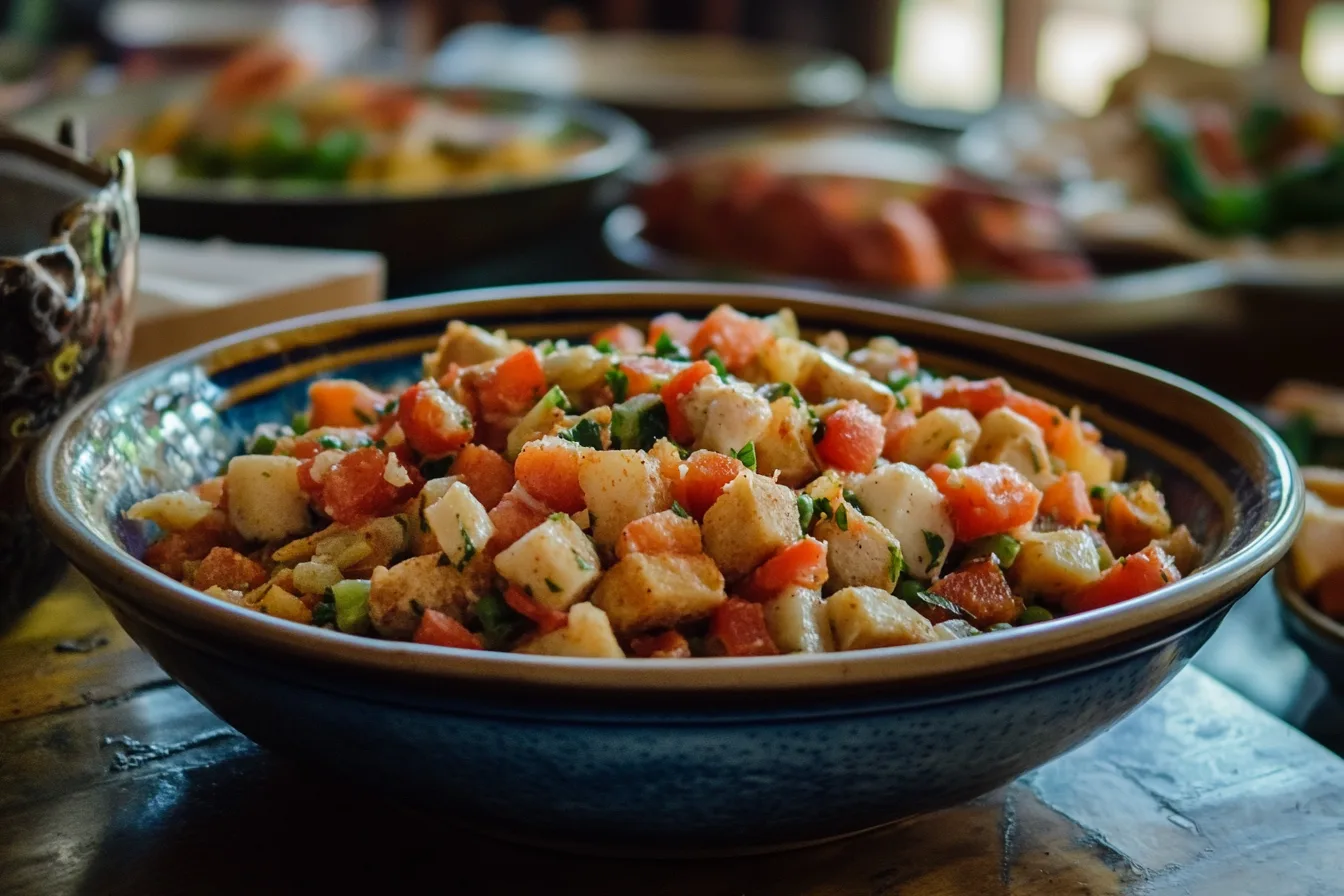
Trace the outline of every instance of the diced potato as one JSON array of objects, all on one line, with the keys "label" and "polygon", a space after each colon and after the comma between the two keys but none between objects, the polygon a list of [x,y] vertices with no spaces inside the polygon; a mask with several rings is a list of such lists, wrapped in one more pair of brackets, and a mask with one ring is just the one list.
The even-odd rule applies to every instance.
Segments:
[{"label": "diced potato", "polygon": [[609,569],[600,581],[591,598],[592,603],[606,612],[616,633],[627,635],[658,628],[667,628],[708,617],[726,598],[723,576],[713,560],[704,555],[664,555],[630,554]]},{"label": "diced potato", "polygon": [[1172,531],[1172,521],[1166,508],[1164,496],[1151,482],[1143,481],[1127,489],[1124,494],[1112,494],[1107,497],[1102,512],[1102,527],[1108,543],[1117,556],[1124,556],[1141,550],[1154,540],[1166,537]]},{"label": "diced potato", "polygon": [[1064,464],[1066,469],[1079,472],[1089,487],[1110,483],[1116,474],[1116,460],[1104,446],[1081,439],[1075,439],[1055,447],[1055,454]]},{"label": "diced potato", "polygon": [[828,616],[820,592],[794,586],[787,589],[763,605],[766,624],[772,639],[780,650],[786,652],[820,653],[834,651],[834,640]]},{"label": "diced potato", "polygon": [[873,338],[862,348],[851,353],[848,359],[851,364],[864,371],[880,382],[886,382],[895,375],[899,376],[904,373],[904,363],[909,350],[905,348],[895,339],[889,336],[879,336]]},{"label": "diced potato", "polygon": [[487,545],[494,532],[494,525],[485,509],[463,482],[453,482],[442,497],[424,510],[424,517],[446,557],[457,567],[462,568]]},{"label": "diced potato", "polygon": [[511,583],[521,588],[537,602],[551,609],[562,611],[584,599],[601,575],[601,565],[595,549],[581,528],[570,518],[562,514],[557,514],[529,532],[495,557],[495,570]]},{"label": "diced potato", "polygon": [[827,544],[828,577],[824,587],[831,592],[854,586],[878,588],[889,592],[895,589],[903,562],[900,542],[882,524],[849,506],[844,514],[844,528],[834,517],[817,522],[813,528],[813,536]]},{"label": "diced potato", "polygon": [[852,650],[909,645],[933,641],[936,637],[932,624],[907,603],[894,595],[877,588],[851,587],[832,594],[825,603],[838,650]]},{"label": "diced potato", "polygon": [[425,515],[425,510],[433,505],[444,496],[452,485],[459,480],[455,477],[443,477],[427,481],[419,494],[409,502],[408,524],[411,540],[410,550],[415,554],[435,553],[442,549]]},{"label": "diced potato", "polygon": [[308,561],[297,564],[293,571],[293,580],[294,586],[301,594],[323,594],[325,590],[345,578],[340,569],[331,564]]},{"label": "diced potato", "polygon": [[1303,526],[1293,545],[1291,554],[1293,563],[1295,583],[1302,591],[1311,591],[1327,572],[1344,565],[1344,508],[1331,507],[1315,494],[1308,492]]},{"label": "diced potato", "polygon": [[1027,595],[1056,599],[1075,592],[1097,580],[1101,574],[1100,556],[1096,545],[1087,532],[1073,529],[1063,529],[1051,532],[1031,532],[1019,533],[1019,552],[1009,574],[1017,591]]},{"label": "diced potato", "polygon": [[867,373],[830,354],[818,351],[807,378],[798,383],[800,391],[810,401],[845,399],[857,400],[884,419],[895,409],[895,396],[888,388],[872,379]]},{"label": "diced potato", "polygon": [[[855,492],[866,514],[881,523],[898,540],[905,566],[914,577],[926,580],[935,578],[940,571],[955,537],[955,529],[944,498],[933,481],[918,468],[906,463],[898,463],[881,467],[865,477],[855,488]],[[932,548],[941,548],[935,557]]]},{"label": "diced potato", "polygon": [[789,337],[780,337],[764,345],[756,360],[744,373],[746,378],[754,382],[801,383],[809,376],[821,353],[813,346],[797,338]]},{"label": "diced potato", "polygon": [[757,471],[764,476],[776,476],[778,481],[795,489],[813,480],[821,469],[812,451],[811,422],[805,409],[796,405],[789,397],[781,397],[770,404],[771,417],[767,425],[755,441]]},{"label": "diced potato", "polygon": [[306,531],[310,527],[309,499],[300,487],[298,477],[299,461],[291,457],[277,456],[245,455],[230,459],[226,476],[229,518],[233,527],[246,539],[256,541],[277,540]]},{"label": "diced potato", "polygon": [[819,335],[815,341],[816,346],[824,352],[842,359],[849,353],[849,343],[848,338],[842,331],[832,330]]},{"label": "diced potato", "polygon": [[606,372],[611,369],[614,357],[588,345],[580,345],[567,348],[560,348],[541,359],[543,369],[548,385],[556,385],[569,394],[577,394],[604,382]]},{"label": "diced potato", "polygon": [[1333,506],[1344,506],[1344,469],[1319,466],[1303,466],[1301,472],[1304,482],[1308,490],[1315,493],[1326,503]]},{"label": "diced potato", "polygon": [[325,552],[326,545],[320,545],[316,559],[328,562],[342,570],[346,578],[365,578],[378,566],[386,565],[408,549],[409,541],[409,523],[404,514],[392,517],[381,517],[370,521],[355,531],[356,540],[342,550],[329,555]]},{"label": "diced potato", "polygon": [[670,508],[671,500],[669,490],[659,471],[658,463],[644,452],[633,450],[590,451],[579,460],[579,481],[590,516],[594,541],[602,549],[612,549],[625,526],[633,520]]},{"label": "diced potato", "polygon": [[128,519],[153,522],[166,532],[184,531],[200,523],[214,511],[214,505],[187,491],[168,491],[134,504],[126,513]]},{"label": "diced potato", "polygon": [[502,332],[492,333],[479,327],[455,320],[447,326],[434,352],[424,356],[424,372],[427,377],[437,379],[445,374],[452,363],[465,367],[509,356],[524,347],[522,342],[508,339]]},{"label": "diced potato", "polygon": [[228,603],[239,605],[244,605],[244,594],[236,590],[223,588],[217,585],[212,585],[202,593]]},{"label": "diced potato", "polygon": [[567,626],[534,639],[516,651],[524,654],[617,659],[626,657],[615,637],[608,615],[590,603],[583,602],[569,608]]},{"label": "diced potato", "polygon": [[1182,524],[1174,529],[1167,537],[1154,542],[1173,558],[1179,572],[1184,576],[1193,571],[1202,561],[1203,549],[1193,537],[1188,528]]},{"label": "diced potato", "polygon": [[558,403],[551,394],[548,393],[532,407],[510,431],[506,440],[506,458],[513,462],[528,442],[555,434],[563,429],[567,414],[565,408]]},{"label": "diced potato", "polygon": [[755,442],[765,430],[771,419],[769,403],[744,383],[725,383],[715,375],[701,379],[682,400],[681,404],[695,438],[694,448],[714,451],[725,454],[733,454],[749,443]]},{"label": "diced potato", "polygon": [[969,411],[956,408],[936,408],[922,415],[902,440],[900,460],[921,469],[946,461],[957,449],[967,453],[979,438],[981,431],[980,425]]},{"label": "diced potato", "polygon": [[933,626],[935,640],[943,641],[958,640],[981,634],[978,628],[963,619],[952,619]]},{"label": "diced potato", "polygon": [[489,589],[491,582],[491,564],[480,555],[460,571],[442,553],[412,557],[389,568],[381,567],[374,570],[370,580],[369,613],[373,627],[381,637],[405,640],[414,635],[424,609],[435,609],[461,621],[465,609]]},{"label": "diced potato", "polygon": [[758,474],[746,470],[729,483],[704,517],[702,531],[706,553],[716,562],[728,581],[734,581],[752,571],[780,549],[798,540],[801,533],[796,495],[792,490]]},{"label": "diced potato", "polygon": [[265,591],[256,607],[259,611],[275,617],[305,624],[312,623],[312,612],[299,598],[277,585],[271,585]]},{"label": "diced potato", "polygon": [[1041,428],[1029,419],[1007,408],[997,408],[980,419],[981,431],[969,457],[972,463],[999,463],[1012,467],[1039,488],[1044,489],[1057,478],[1051,468],[1050,459]]},{"label": "diced potato", "polygon": [[777,337],[786,337],[796,339],[800,336],[796,314],[789,308],[785,307],[773,314],[765,316],[762,320],[766,323]]}]

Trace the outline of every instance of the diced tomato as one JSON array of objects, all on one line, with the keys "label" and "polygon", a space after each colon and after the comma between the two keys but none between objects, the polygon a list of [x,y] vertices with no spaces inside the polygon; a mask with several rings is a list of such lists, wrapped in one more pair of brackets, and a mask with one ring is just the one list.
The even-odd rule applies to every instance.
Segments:
[{"label": "diced tomato", "polygon": [[1154,544],[1141,551],[1122,558],[1103,573],[1100,579],[1078,592],[1065,596],[1062,602],[1065,610],[1071,614],[1113,605],[1149,593],[1181,578],[1174,561],[1163,549]]},{"label": "diced tomato", "polygon": [[970,411],[978,419],[1006,404],[1013,390],[1003,378],[972,381],[959,377],[953,377],[946,380],[927,384],[923,390],[922,399],[924,411],[941,407],[958,408]]},{"label": "diced tomato", "polygon": [[425,609],[422,615],[420,623],[413,636],[413,642],[421,644],[428,644],[442,647],[477,650],[484,649],[478,637],[459,622],[446,614],[433,609]]},{"label": "diced tomato", "polygon": [[544,372],[535,351],[526,348],[493,364],[477,379],[474,390],[480,405],[482,415],[488,419],[498,419],[519,416],[530,410],[545,393],[547,388]]},{"label": "diced tomato", "polygon": [[690,320],[678,313],[668,312],[654,317],[650,324],[647,344],[651,347],[656,344],[660,336],[666,333],[673,342],[686,347],[694,336],[699,326],[699,322]]},{"label": "diced tomato", "polygon": [[579,479],[580,458],[586,450],[572,443],[549,439],[529,442],[523,448],[515,462],[514,473],[517,481],[529,494],[548,507],[569,514],[584,509],[586,503]]},{"label": "diced tomato", "polygon": [[471,491],[478,501],[488,510],[496,506],[504,495],[514,486],[513,466],[499,453],[480,445],[466,444],[455,457],[449,471],[450,475],[458,477]]},{"label": "diced tomato", "polygon": [[541,605],[520,588],[510,585],[504,592],[504,599],[512,609],[538,625],[538,634],[546,634],[567,626],[568,622],[567,614]]},{"label": "diced tomato", "polygon": [[933,465],[926,472],[943,494],[954,522],[957,539],[962,541],[1007,531],[1030,522],[1035,518],[1041,499],[1041,492],[1020,473],[1008,465],[982,463],[954,470],[942,464]]},{"label": "diced tomato", "polygon": [[1336,620],[1344,620],[1344,566],[1327,572],[1316,585],[1312,596],[1316,605],[1322,613]]},{"label": "diced tomato", "polygon": [[376,423],[382,409],[388,402],[388,396],[369,387],[359,381],[343,379],[320,380],[311,384],[308,391],[310,407],[309,414],[309,427],[316,428],[329,426],[346,427],[359,427]]},{"label": "diced tomato", "polygon": [[395,486],[385,478],[389,454],[375,447],[367,447],[348,452],[326,471],[320,482],[317,502],[319,509],[334,521],[349,525],[357,525],[370,518],[394,514],[405,500],[417,492],[419,487],[414,480],[403,486]]},{"label": "diced tomato", "polygon": [[715,350],[728,370],[735,371],[744,367],[754,359],[761,348],[774,339],[774,335],[766,321],[750,317],[726,305],[721,305],[713,310],[701,324],[687,346],[692,357],[702,357],[708,350]]},{"label": "diced tomato", "polygon": [[520,488],[516,487],[505,495],[496,506],[489,511],[489,517],[495,530],[487,547],[487,555],[496,555],[517,541],[534,528],[546,521],[548,514],[518,493]]},{"label": "diced tomato", "polygon": [[425,380],[403,392],[398,403],[397,418],[407,442],[420,454],[432,458],[445,456],[470,441],[474,432],[473,421],[468,411],[432,380]]},{"label": "diced tomato", "polygon": [[627,397],[657,392],[679,370],[679,365],[667,359],[648,356],[638,356],[623,360],[618,367],[627,378],[628,386],[626,392]]},{"label": "diced tomato", "polygon": [[671,487],[673,498],[679,503],[697,520],[702,520],[705,514],[722,493],[724,488],[747,468],[737,459],[708,450],[701,450],[692,453],[684,463],[687,471],[678,479],[672,480]]},{"label": "diced tomato", "polygon": [[213,514],[186,531],[169,534],[146,549],[143,560],[146,564],[179,581],[184,576],[184,563],[188,561],[201,561],[216,547],[242,547],[241,539],[231,530],[222,514]]},{"label": "diced tomato", "polygon": [[673,511],[664,511],[639,518],[628,523],[621,532],[615,547],[616,557],[622,558],[631,553],[652,554],[699,554],[702,550],[700,529],[695,520],[678,516]]},{"label": "diced tomato", "polygon": [[[958,571],[942,577],[929,590],[966,611],[973,623],[982,628],[997,624],[1013,622],[1023,611],[1023,603],[1012,592],[998,564],[993,559],[986,558],[967,564]],[[935,624],[953,618],[951,613],[936,607],[926,607],[921,611]]]},{"label": "diced tomato", "polygon": [[886,437],[886,431],[882,419],[875,413],[857,401],[848,401],[825,418],[825,431],[822,439],[815,445],[818,455],[824,463],[832,467],[853,472],[864,473],[870,472],[883,449]]},{"label": "diced tomato", "polygon": [[214,547],[203,559],[193,575],[191,585],[202,591],[214,586],[225,589],[246,592],[258,587],[267,581],[267,571],[257,562],[236,551],[226,547]]},{"label": "diced tomato", "polygon": [[1075,528],[1090,523],[1097,523],[1100,519],[1093,509],[1087,486],[1081,475],[1073,470],[1065,473],[1044,491],[1038,513],[1050,517],[1062,525]]},{"label": "diced tomato", "polygon": [[914,412],[909,410],[902,410],[891,414],[884,423],[884,442],[882,450],[882,457],[893,461],[898,460],[901,454],[905,437],[916,424],[918,419]]},{"label": "diced tomato", "polygon": [[689,642],[676,630],[668,630],[657,635],[637,636],[630,641],[631,652],[636,656],[642,658],[688,658],[692,656]]},{"label": "diced tomato", "polygon": [[715,369],[709,362],[701,360],[695,362],[672,377],[660,390],[660,396],[666,408],[669,424],[669,435],[675,442],[690,443],[694,437],[685,413],[680,405],[680,399],[688,393],[704,378],[715,374]]},{"label": "diced tomato", "polygon": [[809,536],[782,549],[760,566],[736,587],[739,596],[748,600],[762,602],[776,596],[787,588],[795,586],[818,590],[827,579],[827,545]]},{"label": "diced tomato", "polygon": [[604,343],[621,352],[636,353],[642,351],[646,346],[644,334],[636,328],[626,323],[619,323],[595,332],[590,339],[590,344],[601,347]]},{"label": "diced tomato", "polygon": [[730,597],[717,608],[711,621],[710,634],[721,642],[728,656],[764,656],[775,655],[779,652],[768,631],[761,605],[737,598]]},{"label": "diced tomato", "polygon": [[314,457],[323,450],[315,439],[307,438],[302,438],[295,441],[289,451],[287,455],[300,460],[309,460]]}]

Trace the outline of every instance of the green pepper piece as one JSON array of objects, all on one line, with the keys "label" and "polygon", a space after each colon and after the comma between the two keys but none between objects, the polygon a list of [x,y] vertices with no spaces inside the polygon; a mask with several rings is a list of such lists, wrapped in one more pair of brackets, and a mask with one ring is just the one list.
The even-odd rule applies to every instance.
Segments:
[{"label": "green pepper piece", "polygon": [[336,583],[330,589],[335,608],[335,619],[337,626],[342,632],[358,634],[366,632],[369,628],[369,605],[370,581],[347,579]]},{"label": "green pepper piece", "polygon": [[354,131],[339,130],[329,132],[317,141],[309,155],[307,175],[315,180],[330,181],[342,181],[346,179],[352,166],[364,152],[365,142],[363,135]]}]

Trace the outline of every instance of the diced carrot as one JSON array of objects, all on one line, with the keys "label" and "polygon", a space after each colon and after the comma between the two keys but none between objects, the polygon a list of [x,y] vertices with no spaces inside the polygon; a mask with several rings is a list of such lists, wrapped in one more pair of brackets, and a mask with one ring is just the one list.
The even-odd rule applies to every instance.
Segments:
[{"label": "diced carrot", "polygon": [[699,322],[690,320],[678,313],[668,312],[656,316],[651,321],[648,334],[648,344],[651,348],[665,332],[673,342],[679,345],[686,346],[694,336],[699,326]]},{"label": "diced carrot", "polygon": [[679,369],[678,363],[666,359],[649,356],[639,356],[624,359],[619,366],[620,371],[626,375],[628,385],[626,391],[627,397],[658,392],[662,387]]},{"label": "diced carrot", "polygon": [[1050,517],[1062,525],[1075,528],[1090,523],[1097,523],[1100,517],[1094,512],[1086,483],[1081,475],[1074,471],[1068,471],[1044,490],[1038,513]]},{"label": "diced carrot", "polygon": [[536,352],[528,347],[496,362],[475,377],[474,389],[483,417],[494,420],[519,416],[533,407],[546,391],[546,379]]},{"label": "diced carrot", "polygon": [[422,486],[414,467],[405,468],[408,475],[416,475],[407,485],[396,486],[387,480],[388,454],[375,447],[365,447],[347,453],[325,472],[318,486],[317,507],[335,522],[351,525],[356,525],[374,517],[390,515]]},{"label": "diced carrot", "polygon": [[1063,448],[1062,441],[1072,438],[1080,438],[1089,442],[1096,442],[1100,440],[1100,431],[1090,423],[1073,421],[1070,415],[1065,413],[1058,407],[1043,400],[1011,391],[1005,403],[1008,408],[1028,418],[1042,429],[1047,445],[1053,448]]},{"label": "diced carrot", "polygon": [[268,579],[266,571],[260,564],[239,552],[226,547],[213,547],[201,561],[194,574],[190,584],[201,591],[215,586],[228,590],[247,592],[264,584]]},{"label": "diced carrot", "polygon": [[705,514],[722,493],[725,486],[747,469],[738,459],[707,450],[694,451],[684,462],[685,474],[671,481],[672,497],[679,503],[697,520],[702,520]]},{"label": "diced carrot", "polygon": [[[973,623],[982,628],[997,624],[1013,622],[1023,611],[1023,603],[1012,592],[996,560],[985,558],[968,564],[957,571],[943,577],[930,588],[931,592],[944,598],[967,613]],[[927,607],[920,611],[936,624],[954,617],[951,613],[936,607]]]},{"label": "diced carrot", "polygon": [[701,324],[690,341],[688,347],[692,357],[701,357],[711,349],[717,353],[728,370],[733,371],[740,369],[752,361],[762,347],[773,340],[774,335],[768,324],[762,320],[750,317],[726,305],[721,305],[713,310]]},{"label": "diced carrot", "polygon": [[660,390],[660,396],[666,408],[669,423],[668,428],[670,437],[676,442],[688,443],[693,440],[694,434],[690,429],[689,422],[680,404],[680,399],[688,393],[704,378],[715,374],[715,369],[709,362],[701,360],[695,362],[672,377]]},{"label": "diced carrot", "polygon": [[1071,614],[1113,605],[1152,592],[1181,577],[1173,559],[1157,545],[1151,545],[1141,551],[1122,558],[1103,573],[1100,579],[1078,592],[1065,596],[1062,602],[1065,610]]},{"label": "diced carrot", "polygon": [[388,401],[388,396],[372,389],[359,381],[344,379],[318,380],[309,386],[309,427],[314,428],[328,426],[357,427],[376,423],[382,408]]},{"label": "diced carrot", "polygon": [[425,609],[413,637],[415,643],[432,645],[451,648],[481,650],[483,646],[478,637],[463,626],[460,622],[441,612],[433,609]]},{"label": "diced carrot", "polygon": [[1031,522],[1036,515],[1041,499],[1041,492],[1020,473],[1008,465],[982,463],[954,470],[942,464],[933,465],[925,472],[935,483],[946,500],[958,540],[968,540],[1006,531]]},{"label": "diced carrot", "polygon": [[1312,596],[1317,607],[1326,615],[1335,620],[1344,620],[1344,566],[1327,572],[1316,585]]},{"label": "diced carrot", "polygon": [[916,424],[918,419],[914,412],[909,410],[902,410],[891,414],[884,423],[884,441],[881,455],[886,459],[894,461],[900,458],[905,437]]},{"label": "diced carrot", "polygon": [[763,656],[776,655],[779,651],[768,631],[761,605],[737,598],[731,597],[718,606],[711,620],[710,634],[721,642],[728,656]]},{"label": "diced carrot", "polygon": [[526,443],[515,462],[514,473],[517,481],[529,494],[548,507],[569,514],[584,509],[586,504],[579,478],[579,460],[586,450],[572,443],[547,439]]},{"label": "diced carrot", "polygon": [[474,435],[474,424],[469,412],[434,381],[425,380],[404,391],[398,400],[397,419],[406,440],[414,450],[427,457],[435,458],[444,456],[469,442]]},{"label": "diced carrot", "polygon": [[520,494],[520,488],[515,485],[488,514],[495,531],[487,547],[487,554],[494,556],[513,544],[534,528],[546,521],[548,513],[537,507],[525,496]]},{"label": "diced carrot", "polygon": [[816,445],[818,455],[825,464],[839,469],[861,473],[869,473],[883,450],[886,437],[886,432],[883,421],[878,415],[857,401],[848,401],[825,418],[825,432]]},{"label": "diced carrot", "polygon": [[1006,381],[1001,378],[971,381],[958,377],[952,377],[946,380],[927,384],[922,392],[922,403],[925,411],[943,407],[964,409],[969,411],[977,418],[982,417],[1007,403],[1012,390]]},{"label": "diced carrot", "polygon": [[636,328],[626,323],[618,323],[595,332],[590,339],[591,344],[601,347],[605,344],[621,352],[636,353],[644,349],[646,344],[644,334]]},{"label": "diced carrot", "polygon": [[568,625],[568,614],[541,605],[520,588],[510,585],[504,592],[504,599],[512,609],[538,625],[538,634],[546,634]]},{"label": "diced carrot", "polygon": [[762,602],[774,597],[787,588],[794,586],[818,590],[827,578],[827,545],[809,536],[783,548],[749,575],[747,579],[736,587],[740,597],[753,601]]},{"label": "diced carrot", "polygon": [[628,523],[621,532],[615,547],[616,557],[623,558],[629,553],[651,554],[697,554],[702,552],[701,531],[694,519],[681,517],[672,511],[664,511],[645,516]]},{"label": "diced carrot", "polygon": [[685,637],[675,630],[669,630],[656,635],[638,636],[630,640],[630,650],[637,658],[688,658],[692,656],[690,646]]},{"label": "diced carrot", "polygon": [[449,471],[450,475],[456,476],[468,487],[479,502],[488,510],[497,505],[501,499],[514,485],[514,475],[512,465],[499,453],[480,445],[466,444],[455,457]]}]

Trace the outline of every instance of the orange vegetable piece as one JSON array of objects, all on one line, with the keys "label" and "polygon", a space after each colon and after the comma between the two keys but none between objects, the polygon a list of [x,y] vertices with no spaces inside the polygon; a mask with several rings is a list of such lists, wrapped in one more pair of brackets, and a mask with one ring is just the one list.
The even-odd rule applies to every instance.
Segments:
[{"label": "orange vegetable piece", "polygon": [[268,578],[266,571],[259,563],[228,547],[213,547],[201,561],[192,578],[192,586],[202,591],[214,586],[229,590],[247,592],[264,584]]},{"label": "orange vegetable piece", "polygon": [[1065,597],[1062,602],[1064,609],[1071,614],[1113,605],[1149,593],[1181,578],[1174,561],[1163,549],[1154,544],[1141,551],[1122,558],[1103,573],[1100,579],[1080,591]]},{"label": "orange vegetable piece", "polygon": [[693,519],[680,517],[671,511],[663,511],[633,520],[624,527],[616,543],[615,550],[617,558],[622,558],[631,553],[654,554],[697,554],[702,552],[701,530]]},{"label": "orange vegetable piece", "polygon": [[579,480],[579,461],[585,449],[571,443],[543,440],[526,443],[515,462],[514,473],[517,481],[530,495],[551,509],[569,514],[584,509],[586,504]]},{"label": "orange vegetable piece", "polygon": [[530,410],[547,390],[545,376],[536,352],[529,348],[525,348],[506,358],[497,361],[474,377],[474,389],[483,417],[494,420],[519,416]]},{"label": "orange vegetable piece", "polygon": [[824,419],[825,430],[822,438],[816,445],[817,454],[827,465],[844,470],[861,473],[870,472],[883,450],[886,438],[886,430],[882,419],[875,413],[857,401],[848,401]]},{"label": "orange vegetable piece", "polygon": [[721,305],[713,310],[701,324],[689,342],[688,348],[692,357],[701,357],[710,349],[715,350],[729,371],[739,370],[752,361],[762,347],[773,340],[774,335],[768,324],[762,320],[750,317],[726,305]]},{"label": "orange vegetable piece", "polygon": [[310,408],[309,415],[309,427],[314,428],[330,426],[337,427],[359,427],[376,423],[382,408],[389,400],[387,395],[372,389],[359,381],[345,379],[318,380],[309,386],[308,392]]},{"label": "orange vegetable piece", "polygon": [[1316,585],[1313,596],[1317,607],[1326,615],[1337,620],[1344,619],[1344,567],[1328,571]]},{"label": "orange vegetable piece", "polygon": [[496,529],[487,547],[487,553],[493,556],[510,546],[534,528],[546,521],[548,514],[519,493],[519,488],[516,486],[489,511],[489,518]]},{"label": "orange vegetable piece", "polygon": [[474,434],[474,424],[468,411],[432,380],[425,380],[404,391],[398,401],[397,420],[410,446],[425,457],[435,458],[444,456],[469,442]]},{"label": "orange vegetable piece", "polygon": [[918,419],[914,412],[909,410],[902,410],[889,415],[884,424],[884,442],[881,455],[888,460],[898,460],[900,456],[904,439],[907,434],[916,424]]},{"label": "orange vegetable piece", "polygon": [[468,444],[456,455],[448,474],[458,477],[469,489],[486,510],[492,509],[513,486],[515,481],[512,465],[499,453],[480,445]]},{"label": "orange vegetable piece", "polygon": [[675,344],[687,346],[696,333],[700,322],[689,320],[679,313],[668,312],[654,317],[650,323],[647,345],[651,347],[656,344],[662,334],[666,333]]},{"label": "orange vegetable piece", "polygon": [[660,390],[660,396],[666,408],[669,424],[669,435],[675,442],[690,443],[694,437],[685,414],[680,405],[680,399],[688,393],[705,377],[715,375],[715,369],[709,362],[701,360],[694,363],[674,375]]},{"label": "orange vegetable piece", "polygon": [[827,578],[827,545],[809,536],[782,549],[756,569],[744,582],[737,586],[739,596],[748,600],[760,602],[774,597],[787,588],[795,586],[818,590]]},{"label": "orange vegetable piece", "polygon": [[595,346],[601,346],[605,343],[622,352],[636,353],[644,349],[646,344],[644,334],[636,328],[626,323],[618,323],[595,332],[590,339],[590,343]]},{"label": "orange vegetable piece", "polygon": [[[966,611],[973,623],[982,628],[997,624],[1013,622],[1023,611],[1023,603],[1012,592],[998,564],[992,559],[987,558],[975,561],[940,579],[929,590]],[[953,618],[952,614],[938,607],[925,607],[920,611],[935,624]]]},{"label": "orange vegetable piece", "polygon": [[952,377],[939,383],[929,383],[923,391],[923,407],[925,411],[943,407],[964,409],[970,411],[975,417],[979,418],[1006,404],[1012,391],[1007,382],[1001,378],[971,381],[958,377]]},{"label": "orange vegetable piece", "polygon": [[432,645],[451,648],[479,650],[483,647],[478,637],[467,629],[459,622],[446,614],[433,609],[425,609],[422,615],[420,623],[412,638],[415,643]]},{"label": "orange vegetable piece", "polygon": [[737,598],[730,597],[716,609],[711,621],[710,634],[719,640],[728,656],[764,656],[775,655],[779,652],[768,631],[761,605]]},{"label": "orange vegetable piece", "polygon": [[667,359],[648,356],[639,356],[623,360],[618,367],[626,376],[628,382],[627,397],[657,392],[678,370],[678,364]]},{"label": "orange vegetable piece", "polygon": [[692,656],[689,642],[676,630],[669,630],[656,635],[637,636],[630,641],[631,652],[636,656],[642,658],[688,658]]},{"label": "orange vegetable piece", "polygon": [[1062,525],[1075,528],[1090,523],[1097,523],[1099,519],[1092,506],[1087,486],[1081,475],[1074,470],[1065,473],[1044,491],[1039,509],[1039,513],[1050,517]]},{"label": "orange vegetable piece", "polygon": [[[417,492],[423,483],[413,479],[409,484],[400,487],[392,485],[385,477],[389,455],[376,447],[365,447],[347,453],[327,470],[318,486],[318,507],[335,522],[356,526],[373,517],[392,515],[411,496]],[[408,467],[407,474],[414,474],[414,467]]]},{"label": "orange vegetable piece", "polygon": [[504,600],[512,609],[538,625],[538,634],[546,634],[567,626],[568,622],[567,614],[541,605],[520,588],[510,585],[503,593]]},{"label": "orange vegetable piece", "polygon": [[1091,442],[1100,441],[1100,431],[1090,423],[1075,421],[1058,407],[1043,400],[1011,391],[1005,403],[1008,408],[1028,418],[1042,429],[1046,444],[1052,448],[1065,444],[1064,440],[1076,437]]},{"label": "orange vegetable piece", "polygon": [[1035,518],[1041,499],[1041,492],[1014,468],[1001,464],[982,463],[954,470],[942,464],[933,465],[926,472],[946,499],[958,540],[967,540],[1007,531],[1030,522]]},{"label": "orange vegetable piece", "polygon": [[671,487],[673,498],[679,503],[697,520],[702,520],[705,514],[722,493],[724,487],[746,469],[740,460],[711,451],[701,450],[692,453],[684,463],[687,472],[678,479],[672,480]]},{"label": "orange vegetable piece", "polygon": [[1163,497],[1150,483],[1135,487],[1142,488],[1160,509],[1148,509],[1121,492],[1113,493],[1106,499],[1102,514],[1106,541],[1117,554],[1126,554],[1136,552],[1156,538],[1165,536],[1171,528],[1169,515],[1165,512]]},{"label": "orange vegetable piece", "polygon": [[952,278],[952,269],[939,232],[927,214],[916,204],[903,200],[892,200],[884,204],[877,218],[861,226],[858,236],[865,250],[858,254],[865,279],[874,279],[882,283],[930,289],[945,286]]}]

